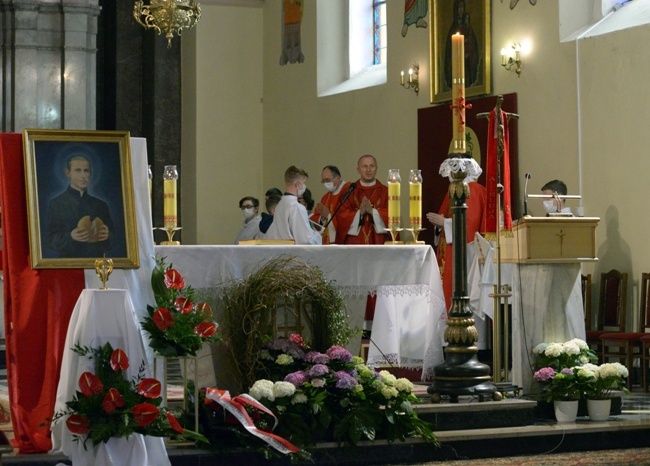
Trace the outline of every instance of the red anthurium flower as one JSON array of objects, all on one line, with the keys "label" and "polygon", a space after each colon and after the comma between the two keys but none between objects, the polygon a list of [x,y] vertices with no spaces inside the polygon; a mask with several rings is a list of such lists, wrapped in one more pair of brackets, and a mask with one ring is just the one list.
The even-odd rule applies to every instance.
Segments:
[{"label": "red anthurium flower", "polygon": [[202,322],[194,327],[194,333],[198,335],[203,338],[207,338],[212,336],[217,332],[217,327],[215,323],[211,322]]},{"label": "red anthurium flower", "polygon": [[118,348],[118,349],[114,350],[111,355],[110,360],[111,368],[115,371],[121,370],[124,371],[129,367],[129,362],[128,358],[126,354],[123,350]]},{"label": "red anthurium flower", "polygon": [[148,425],[155,421],[159,414],[159,409],[152,404],[148,403],[142,403],[133,407],[131,411],[136,422],[136,426],[143,427]]},{"label": "red anthurium flower", "polygon": [[70,415],[66,421],[66,425],[71,432],[75,434],[82,435],[88,433],[89,429],[89,420],[84,416],[77,414]]},{"label": "red anthurium flower", "polygon": [[158,398],[161,393],[161,384],[158,380],[151,378],[144,378],[138,385],[137,391],[141,395],[147,398]]},{"label": "red anthurium flower", "polygon": [[212,317],[212,310],[209,304],[205,302],[204,302],[197,304],[197,312],[206,320]]},{"label": "red anthurium flower", "polygon": [[181,312],[183,314],[188,314],[192,311],[193,307],[193,304],[188,298],[184,297],[180,297],[175,300],[174,305],[177,311]]},{"label": "red anthurium flower", "polygon": [[171,427],[177,432],[181,434],[185,433],[183,428],[178,421],[171,413],[167,412],[166,414],[167,418],[170,423]]},{"label": "red anthurium flower", "polygon": [[85,396],[89,397],[96,393],[99,393],[103,391],[103,384],[101,380],[91,372],[84,372],[81,376],[79,380],[79,386],[81,391]]},{"label": "red anthurium flower", "polygon": [[110,388],[103,401],[102,405],[104,409],[107,413],[113,412],[116,408],[124,406],[125,402],[122,396],[116,388]]},{"label": "red anthurium flower", "polygon": [[174,321],[173,315],[171,313],[168,309],[160,307],[155,310],[153,315],[153,319],[156,326],[161,330],[165,330],[173,325]]},{"label": "red anthurium flower", "polygon": [[175,289],[179,290],[183,289],[185,285],[184,280],[182,276],[179,272],[174,269],[170,269],[165,272],[165,279],[164,277],[165,284],[168,289]]}]

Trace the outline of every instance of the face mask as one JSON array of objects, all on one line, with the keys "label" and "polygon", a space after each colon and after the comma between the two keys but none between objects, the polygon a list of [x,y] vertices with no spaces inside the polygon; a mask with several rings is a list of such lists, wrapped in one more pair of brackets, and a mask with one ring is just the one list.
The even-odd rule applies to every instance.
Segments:
[{"label": "face mask", "polygon": [[249,220],[255,216],[255,213],[254,208],[246,208],[242,209],[242,215],[248,220]]},{"label": "face mask", "polygon": [[302,196],[305,192],[307,188],[307,186],[305,182],[300,189],[298,191],[298,196]]},{"label": "face mask", "polygon": [[324,188],[329,192],[333,192],[335,188],[334,187],[334,183],[332,182],[326,182],[324,183],[323,184]]},{"label": "face mask", "polygon": [[553,213],[557,212],[557,208],[555,202],[555,200],[544,200],[543,203],[545,209],[547,213]]}]

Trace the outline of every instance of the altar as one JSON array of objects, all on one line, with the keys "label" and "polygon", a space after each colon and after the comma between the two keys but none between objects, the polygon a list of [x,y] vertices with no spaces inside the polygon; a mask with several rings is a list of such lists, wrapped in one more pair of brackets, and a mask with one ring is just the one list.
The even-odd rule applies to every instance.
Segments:
[{"label": "altar", "polygon": [[243,278],[271,259],[283,256],[290,256],[321,269],[324,275],[344,296],[351,320],[351,325],[361,327],[367,295],[377,295],[377,301],[368,358],[369,364],[375,366],[387,363],[414,368],[423,368],[423,376],[432,375],[434,366],[443,361],[442,338],[435,331],[439,323],[446,315],[442,287],[437,262],[431,246],[425,245],[303,246],[291,245],[216,246],[156,246],[155,251],[183,275],[186,283],[209,299],[218,299],[228,282]]}]

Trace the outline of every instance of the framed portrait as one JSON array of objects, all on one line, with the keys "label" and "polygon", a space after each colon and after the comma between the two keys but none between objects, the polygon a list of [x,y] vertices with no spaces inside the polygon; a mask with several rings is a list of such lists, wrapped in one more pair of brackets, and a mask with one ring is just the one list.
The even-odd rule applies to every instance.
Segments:
[{"label": "framed portrait", "polygon": [[31,266],[36,269],[57,268],[95,268],[95,259],[112,258],[114,268],[139,268],[139,257],[130,148],[130,132],[24,129],[23,134]]},{"label": "framed portrait", "polygon": [[451,100],[451,36],[458,32],[464,36],[465,73],[465,97],[472,97],[491,93],[491,61],[490,57],[491,41],[491,19],[490,0],[429,0],[429,10],[432,18],[430,32],[430,102],[435,103]]}]

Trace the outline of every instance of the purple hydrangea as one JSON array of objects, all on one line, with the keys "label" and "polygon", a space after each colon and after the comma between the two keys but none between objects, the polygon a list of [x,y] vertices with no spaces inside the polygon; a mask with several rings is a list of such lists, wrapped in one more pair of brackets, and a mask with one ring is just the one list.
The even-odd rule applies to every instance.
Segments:
[{"label": "purple hydrangea", "polygon": [[336,345],[329,348],[326,353],[331,360],[338,360],[344,362],[351,362],[353,358],[352,354],[344,348]]},{"label": "purple hydrangea", "polygon": [[306,362],[313,364],[329,364],[330,360],[329,356],[325,354],[318,352],[314,351],[310,351],[310,352],[306,354],[305,359]]},{"label": "purple hydrangea", "polygon": [[309,376],[312,377],[320,377],[328,374],[329,373],[329,369],[326,365],[320,364],[315,364],[309,371]]},{"label": "purple hydrangea", "polygon": [[288,382],[292,384],[297,388],[307,381],[309,378],[308,374],[304,371],[297,371],[287,375],[284,380],[284,381]]},{"label": "purple hydrangea", "polygon": [[573,368],[563,368],[561,372],[562,374],[567,375],[574,375],[574,373]]},{"label": "purple hydrangea", "polygon": [[358,383],[357,380],[351,375],[344,371],[338,371],[333,375],[338,379],[336,383],[336,388],[352,390]]},{"label": "purple hydrangea", "polygon": [[305,354],[303,349],[299,347],[296,343],[286,339],[271,339],[266,346],[270,349],[291,355],[295,359],[304,359]]},{"label": "purple hydrangea", "polygon": [[535,372],[534,377],[535,381],[545,382],[549,381],[553,379],[555,375],[555,371],[553,368],[549,367],[545,367]]}]

